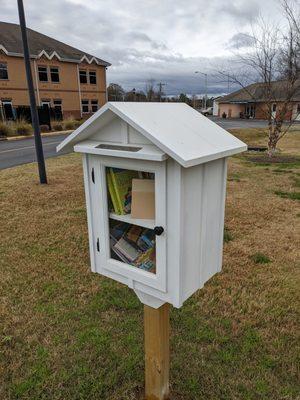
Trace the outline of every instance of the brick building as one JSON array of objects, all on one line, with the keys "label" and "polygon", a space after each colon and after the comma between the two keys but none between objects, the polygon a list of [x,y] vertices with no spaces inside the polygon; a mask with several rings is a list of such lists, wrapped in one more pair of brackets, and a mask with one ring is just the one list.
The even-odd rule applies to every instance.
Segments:
[{"label": "brick building", "polygon": [[[255,83],[244,88],[222,97],[218,99],[218,115],[221,116],[225,113],[227,118],[243,118],[266,119],[267,113],[266,109],[267,109],[269,102],[266,101],[268,87],[263,83]],[[285,81],[276,81],[271,83],[271,95],[267,98],[271,98],[271,104],[273,116],[275,118],[286,98],[287,82]],[[285,120],[296,119],[300,119],[300,80],[296,83],[294,92],[290,102],[288,103],[287,112],[285,116]]]},{"label": "brick building", "polygon": [[[33,30],[27,29],[30,50],[31,62],[37,105],[54,109],[62,113],[64,117],[72,116],[78,118],[88,116],[93,113],[106,102],[106,69],[111,64],[98,58]],[[29,102],[20,27],[16,24],[0,22],[0,100],[2,108],[2,113],[5,119],[14,119],[16,115],[16,107],[29,106]]]}]

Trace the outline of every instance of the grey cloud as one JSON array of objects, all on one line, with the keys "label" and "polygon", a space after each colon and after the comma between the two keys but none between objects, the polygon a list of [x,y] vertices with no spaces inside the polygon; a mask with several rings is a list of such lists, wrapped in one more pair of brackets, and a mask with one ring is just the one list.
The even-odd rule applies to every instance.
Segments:
[{"label": "grey cloud", "polygon": [[230,49],[237,49],[253,47],[254,43],[255,45],[255,40],[251,35],[244,33],[238,33],[231,37],[231,38],[228,43],[228,46],[226,46]]},{"label": "grey cloud", "polygon": [[[204,93],[204,79],[194,73],[195,69],[209,73],[209,92],[214,93],[221,93],[227,90],[226,84],[218,82],[214,75],[218,62],[226,62],[230,56],[228,49],[245,47],[247,41],[241,36],[233,35],[236,31],[247,29],[248,23],[257,17],[259,10],[257,0],[234,0],[225,4],[223,0],[192,0],[188,1],[184,0],[86,0],[82,2],[75,0],[53,0],[49,2],[38,0],[26,0],[24,3],[28,26],[34,29],[108,61],[114,64],[108,70],[108,82],[118,82],[128,89],[133,87],[144,89],[146,81],[152,78],[158,81],[162,80],[167,83],[166,89],[168,93],[186,92],[191,93]],[[0,0],[1,19],[10,22],[18,22],[16,2],[11,0]],[[272,5],[275,0],[264,0],[263,4]],[[221,54],[221,58],[212,57],[211,53]],[[266,6],[268,11],[273,9]],[[206,52],[210,52],[209,58]],[[213,46],[214,52],[210,51]]]},{"label": "grey cloud", "polygon": [[232,17],[240,22],[251,22],[255,20],[259,15],[260,9],[257,2],[252,0],[252,1],[245,0],[239,1],[235,0],[235,1],[226,2],[220,7],[220,11],[228,16]]}]

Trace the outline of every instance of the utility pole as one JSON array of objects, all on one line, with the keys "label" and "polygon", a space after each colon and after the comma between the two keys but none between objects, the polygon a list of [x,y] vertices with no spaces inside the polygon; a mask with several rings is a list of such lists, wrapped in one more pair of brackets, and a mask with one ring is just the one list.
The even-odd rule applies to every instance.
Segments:
[{"label": "utility pole", "polygon": [[160,82],[157,84],[159,88],[159,102],[161,102],[162,89],[164,85],[165,86],[167,84]]},{"label": "utility pole", "polygon": [[47,179],[45,165],[42,143],[38,115],[36,105],[35,95],[33,83],[31,67],[30,62],[30,56],[27,36],[25,16],[23,2],[23,0],[18,0],[18,7],[20,24],[23,46],[24,57],[28,88],[30,101],[32,124],[34,130],[34,134],[35,144],[38,166],[40,182],[42,184],[47,184]]},{"label": "utility pole", "polygon": [[205,76],[205,98],[204,109],[208,108],[207,107],[207,100],[208,84],[207,73],[204,73],[199,71],[195,71],[196,74],[201,74]]}]

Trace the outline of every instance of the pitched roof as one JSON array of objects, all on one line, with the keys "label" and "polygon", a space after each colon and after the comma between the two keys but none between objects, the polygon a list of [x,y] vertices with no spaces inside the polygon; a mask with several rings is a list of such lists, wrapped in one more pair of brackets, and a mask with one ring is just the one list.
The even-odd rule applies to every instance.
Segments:
[{"label": "pitched roof", "polygon": [[[248,86],[225,96],[221,97],[218,101],[220,103],[232,103],[255,102],[262,102],[267,101],[267,97],[266,93],[267,85],[262,82],[258,82],[260,83],[255,83]],[[272,101],[281,101],[286,99],[285,94],[288,89],[288,82],[283,80],[279,81],[275,81],[271,83],[271,97]],[[300,78],[293,87],[295,87],[295,91],[292,97],[292,101],[300,101]]]},{"label": "pitched roof", "polygon": [[[28,41],[30,50],[31,57],[36,58],[44,54],[46,57],[51,58],[55,55],[56,57],[62,61],[77,62],[85,61],[89,63],[95,61],[98,65],[108,66],[111,64],[99,58],[77,49],[50,37],[35,31],[29,28],[27,28]],[[14,56],[23,56],[23,50],[20,27],[18,24],[9,23],[0,21],[0,50],[2,49],[6,54]]]},{"label": "pitched roof", "polygon": [[247,146],[241,141],[219,126],[184,103],[127,102],[110,102],[105,104],[102,108],[70,135],[57,147],[57,151],[67,148],[71,149],[73,145],[91,136],[108,122],[108,114],[113,113],[121,118],[147,138],[154,144],[183,166],[188,167],[220,158],[229,156],[246,150]]}]

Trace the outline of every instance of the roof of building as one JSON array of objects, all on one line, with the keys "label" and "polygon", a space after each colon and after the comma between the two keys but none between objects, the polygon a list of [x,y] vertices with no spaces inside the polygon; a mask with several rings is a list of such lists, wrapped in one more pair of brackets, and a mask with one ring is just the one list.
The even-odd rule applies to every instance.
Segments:
[{"label": "roof of building", "polygon": [[[268,86],[264,83],[253,83],[246,87],[236,91],[232,93],[222,97],[217,101],[220,103],[235,103],[258,102],[262,102],[267,101],[267,95],[266,90]],[[286,99],[286,92],[288,89],[288,82],[284,80],[279,81],[275,81],[271,83],[271,97],[272,101],[281,101]],[[295,90],[292,97],[292,101],[300,101],[300,78],[294,86]]]},{"label": "roof of building", "polygon": [[[108,66],[111,64],[99,58],[45,35],[28,28],[27,29],[28,40],[31,58],[38,58],[44,55],[45,56],[50,59],[56,57],[62,61],[75,62],[79,63],[84,61],[88,63],[94,62],[99,65]],[[13,56],[23,56],[23,48],[20,27],[18,24],[3,22],[0,21],[0,51],[2,50],[5,54]]]},{"label": "roof of building", "polygon": [[174,159],[184,167],[189,167],[220,158],[226,157],[246,150],[247,146],[237,138],[189,106],[184,103],[127,102],[110,102],[107,103],[68,137],[57,147],[57,151],[67,148],[72,149],[72,146],[81,141],[87,139],[97,132],[114,117],[118,116],[142,134],[161,150]]}]

